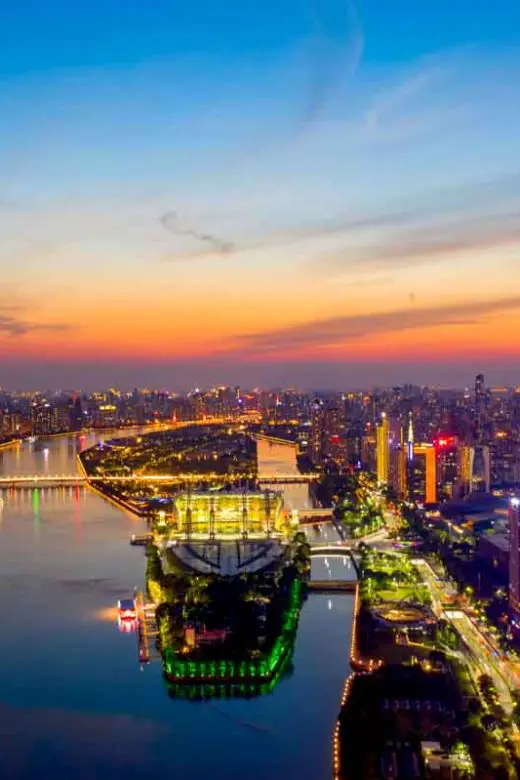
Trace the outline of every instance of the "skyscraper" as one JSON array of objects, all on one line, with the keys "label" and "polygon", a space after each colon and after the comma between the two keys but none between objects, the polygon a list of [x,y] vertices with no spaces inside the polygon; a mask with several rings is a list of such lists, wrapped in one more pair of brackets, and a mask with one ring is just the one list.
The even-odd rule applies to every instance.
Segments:
[{"label": "skyscraper", "polygon": [[484,374],[477,374],[475,381],[475,438],[477,443],[481,443],[483,435],[483,428],[485,413],[485,399],[486,395],[485,391]]},{"label": "skyscraper", "polygon": [[474,454],[472,471],[471,488],[474,491],[489,493],[491,488],[491,467],[490,450],[488,446],[478,445],[474,447]]},{"label": "skyscraper", "polygon": [[377,476],[378,482],[387,483],[389,476],[389,420],[383,411],[381,420],[377,427],[376,438],[376,454]]},{"label": "skyscraper", "polygon": [[[432,504],[437,503],[437,491],[436,480],[437,470],[436,466],[437,462],[437,457],[435,447],[429,443],[418,443],[414,449],[415,456],[414,459],[415,468],[413,470],[416,478],[414,480],[415,484],[414,488],[415,498],[422,498],[425,503]],[[420,456],[424,458],[424,468],[421,472],[420,478],[417,480],[417,464]]]},{"label": "skyscraper", "polygon": [[324,405],[322,400],[317,398],[312,402],[311,409],[311,427],[309,443],[309,456],[313,463],[317,465],[321,464],[322,458],[322,443],[323,433],[324,411]]},{"label": "skyscraper", "polygon": [[334,463],[341,468],[346,467],[347,457],[347,443],[345,433],[345,410],[341,405],[329,404],[325,409],[323,424],[322,454],[325,459]]},{"label": "skyscraper", "polygon": [[520,515],[520,498],[511,498],[509,510],[509,526],[510,536],[509,559],[509,602],[511,607],[515,612],[520,613]]}]

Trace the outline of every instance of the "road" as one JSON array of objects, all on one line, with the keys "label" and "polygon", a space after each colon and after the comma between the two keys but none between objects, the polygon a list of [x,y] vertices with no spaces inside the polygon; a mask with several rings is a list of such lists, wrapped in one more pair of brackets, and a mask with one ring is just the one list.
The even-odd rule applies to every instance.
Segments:
[{"label": "road", "polygon": [[476,624],[462,608],[447,608],[447,601],[457,596],[455,587],[446,580],[439,577],[425,559],[414,559],[413,562],[421,572],[432,596],[434,612],[437,616],[450,622],[462,639],[467,649],[465,655],[473,673],[477,670],[481,674],[486,674],[491,677],[495,686],[501,705],[509,715],[512,711],[514,706],[509,681],[513,682],[513,671],[508,668],[508,662],[501,659],[488,640]]}]

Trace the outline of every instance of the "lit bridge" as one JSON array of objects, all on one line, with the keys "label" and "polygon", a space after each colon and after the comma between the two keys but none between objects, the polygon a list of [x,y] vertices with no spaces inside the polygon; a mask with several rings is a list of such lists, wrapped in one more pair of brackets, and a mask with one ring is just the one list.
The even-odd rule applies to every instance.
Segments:
[{"label": "lit bridge", "polygon": [[318,556],[334,556],[332,555],[344,556],[348,554],[352,551],[352,545],[345,543],[339,543],[335,545],[330,544],[328,545],[310,545],[310,553],[311,557]]},{"label": "lit bridge", "polygon": [[164,475],[144,474],[122,475],[97,475],[87,476],[83,474],[71,474],[5,475],[0,475],[0,488],[51,487],[57,487],[81,485],[92,483],[125,483],[140,482],[148,484],[175,484],[182,485],[186,484],[197,485],[205,483],[236,483],[241,481],[250,480],[262,484],[274,485],[279,484],[303,484],[315,481],[320,478],[320,474],[263,474],[256,477],[239,474],[227,474],[223,475],[214,473],[202,474],[187,473],[189,474]]}]

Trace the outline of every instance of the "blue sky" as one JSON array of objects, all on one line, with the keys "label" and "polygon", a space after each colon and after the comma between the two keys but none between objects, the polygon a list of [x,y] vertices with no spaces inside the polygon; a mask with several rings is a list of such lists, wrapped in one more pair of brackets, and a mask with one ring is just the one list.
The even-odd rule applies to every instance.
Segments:
[{"label": "blue sky", "polygon": [[[215,0],[195,3],[98,0],[85,4],[35,0],[22,6],[11,3],[3,12],[0,58],[0,292],[0,353],[7,375],[0,382],[50,381],[60,362],[60,381],[79,379],[78,355],[107,361],[99,380],[117,382],[148,360],[151,383],[171,370],[175,385],[191,385],[191,375],[217,381],[233,366],[233,381],[280,379],[280,361],[290,382],[292,364],[302,383],[341,382],[338,365],[356,364],[360,380],[398,381],[403,364],[420,379],[435,365],[441,381],[462,381],[461,359],[480,360],[514,382],[514,333],[520,331],[520,316],[510,298],[520,294],[515,216],[520,208],[520,6],[517,2],[373,0]],[[454,340],[444,359],[448,312],[441,308],[445,297]],[[508,323],[509,342],[497,342],[501,317]],[[471,320],[453,322],[454,312],[471,310]],[[386,366],[393,355],[394,375]]]}]

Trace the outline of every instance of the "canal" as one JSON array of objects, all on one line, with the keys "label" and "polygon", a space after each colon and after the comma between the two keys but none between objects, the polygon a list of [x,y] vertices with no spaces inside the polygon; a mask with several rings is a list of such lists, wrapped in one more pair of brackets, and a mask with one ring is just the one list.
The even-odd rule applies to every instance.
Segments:
[{"label": "canal", "polygon": [[[117,599],[126,596],[143,583],[144,565],[143,551],[128,544],[130,534],[142,530],[142,521],[122,512],[86,488],[46,489],[2,492],[0,511],[0,600],[2,689],[0,693],[2,777],[63,780],[73,773],[76,780],[125,776],[128,780],[149,778],[154,771],[187,780],[211,777],[233,780],[272,780],[279,777],[297,777],[303,780],[330,779],[332,734],[344,680],[349,671],[348,660],[353,602],[350,595],[311,594],[302,609],[291,673],[283,678],[271,694],[257,698],[195,703],[167,698],[159,662],[139,669],[135,636],[118,631],[113,608]],[[95,437],[68,436],[0,451],[0,473],[71,473],[78,451],[95,443]],[[284,473],[296,468],[293,448],[259,444],[259,469]],[[306,486],[291,486],[285,500],[295,506],[309,500]]]}]

